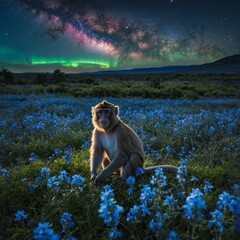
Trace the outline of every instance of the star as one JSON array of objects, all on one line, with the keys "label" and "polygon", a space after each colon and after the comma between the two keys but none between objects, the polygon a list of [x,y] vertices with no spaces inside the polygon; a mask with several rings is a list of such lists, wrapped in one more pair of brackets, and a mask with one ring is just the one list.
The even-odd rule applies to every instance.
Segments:
[{"label": "star", "polygon": [[[196,64],[206,62],[235,53],[235,49],[239,49],[239,18],[240,0],[231,5],[222,1],[216,6],[215,1],[204,0],[198,1],[181,0],[181,5],[178,1],[170,0],[166,1],[152,0],[139,0],[137,5],[128,0],[116,1],[108,1],[104,0],[98,1],[80,0],[81,4],[74,0],[67,1],[63,0],[40,0],[36,1],[24,0],[11,0],[10,2],[6,0],[0,1],[0,50],[4,48],[4,54],[0,54],[0,65],[12,66],[12,71],[19,71],[23,67],[25,72],[32,68],[46,71],[58,65],[66,72],[78,72],[83,71],[89,66],[90,71],[94,71],[104,67],[123,69],[141,67],[151,67],[178,64]],[[37,64],[33,64],[28,59],[34,59]],[[14,51],[14,58],[8,53]]]}]

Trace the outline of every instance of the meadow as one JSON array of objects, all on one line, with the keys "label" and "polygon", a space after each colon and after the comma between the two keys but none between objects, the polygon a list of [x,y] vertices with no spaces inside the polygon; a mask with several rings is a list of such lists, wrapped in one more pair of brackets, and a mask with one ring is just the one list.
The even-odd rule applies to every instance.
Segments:
[{"label": "meadow", "polygon": [[240,229],[240,104],[239,98],[207,98],[194,100],[182,99],[117,98],[105,97],[109,101],[120,106],[120,117],[136,131],[142,142],[145,150],[146,166],[169,163],[178,166],[178,172],[176,176],[157,170],[153,176],[145,176],[140,168],[137,175],[117,184],[112,184],[113,176],[102,185],[90,181],[89,162],[89,149],[92,129],[91,118],[91,107],[104,99],[93,97],[75,97],[62,94],[36,94],[15,92],[15,94],[0,94],[0,101],[0,230],[0,239],[134,239],[239,239]]},{"label": "meadow", "polygon": [[169,99],[193,99],[193,100],[205,98],[240,98],[240,73],[188,73],[140,74],[66,74],[57,69],[53,73],[23,74],[12,74],[10,71],[6,76],[0,73],[0,94],[55,94],[59,94],[63,96],[84,97],[111,97],[124,98],[128,97],[132,98],[140,97],[138,98]]}]

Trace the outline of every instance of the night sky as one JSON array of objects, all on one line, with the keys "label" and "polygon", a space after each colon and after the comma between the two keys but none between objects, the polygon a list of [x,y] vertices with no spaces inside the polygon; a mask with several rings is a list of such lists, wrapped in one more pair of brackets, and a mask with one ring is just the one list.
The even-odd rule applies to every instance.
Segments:
[{"label": "night sky", "polygon": [[77,72],[116,69],[125,69],[147,67],[158,67],[168,65],[200,64],[213,61],[226,56],[240,53],[240,0],[0,0],[0,70],[6,68],[13,72],[53,72],[57,67],[66,72]]}]

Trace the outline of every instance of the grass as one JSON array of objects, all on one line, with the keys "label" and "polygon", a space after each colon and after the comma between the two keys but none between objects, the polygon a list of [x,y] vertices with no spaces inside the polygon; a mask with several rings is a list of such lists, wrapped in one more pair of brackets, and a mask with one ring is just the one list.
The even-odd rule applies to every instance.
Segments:
[{"label": "grass", "polygon": [[[124,182],[112,185],[112,177],[103,184],[96,184],[90,181],[89,162],[89,148],[92,128],[91,123],[91,107],[103,99],[99,98],[77,98],[49,94],[37,95],[15,94],[1,94],[0,99],[1,112],[0,131],[1,148],[0,153],[0,204],[1,214],[0,239],[36,239],[36,229],[40,223],[48,222],[51,229],[63,239],[70,239],[74,237],[78,239],[108,239],[111,231],[120,231],[124,239],[167,239],[171,231],[175,231],[181,239],[238,239],[239,229],[236,224],[240,220],[239,207],[233,204],[240,200],[239,148],[240,105],[238,99],[163,100],[123,98],[106,98],[120,107],[120,117],[137,132],[144,145],[146,160],[146,165],[164,164],[169,163],[180,167],[178,177],[166,174],[166,185],[164,185],[163,176],[155,182],[152,176],[137,177],[135,185]],[[216,224],[210,228],[208,223],[212,218],[210,213],[219,210],[225,217],[217,222],[223,226],[223,232]],[[99,215],[100,204],[109,209],[109,213],[116,222],[111,221],[108,227]],[[207,204],[205,209],[195,205],[192,219],[184,210],[189,207],[187,199]],[[64,228],[61,222],[64,213],[73,214],[69,222],[73,221],[75,226]],[[222,192],[228,192],[231,196],[222,209],[219,204]],[[139,207],[135,221],[127,221],[128,214],[134,206]],[[28,215],[27,219],[15,220],[15,214],[21,209]],[[101,195],[104,191],[106,184],[113,190],[114,196],[108,195],[101,199]],[[163,203],[171,194],[177,202],[171,207]],[[122,206],[125,212],[119,212],[119,219],[111,211],[115,210],[117,205]],[[214,187],[208,192],[203,192],[207,180]],[[76,175],[86,180],[78,184],[72,184]],[[149,210],[149,214],[143,215],[143,206]],[[47,168],[49,173],[42,173],[42,168]],[[194,189],[198,189],[201,194],[193,194]],[[148,201],[143,201],[151,192],[153,197],[147,197]],[[194,175],[199,181],[192,181]],[[129,194],[130,186],[134,192]],[[67,173],[64,178],[63,171]],[[149,187],[147,191],[146,183]]]},{"label": "grass", "polygon": [[238,73],[234,74],[228,74],[220,73],[212,74],[208,73],[196,74],[173,74],[139,74],[119,75],[115,74],[107,75],[82,74],[76,75],[68,74],[64,75],[64,79],[60,74],[59,80],[54,74],[14,74],[15,79],[12,81],[0,81],[0,93],[21,94],[42,94],[51,93],[60,94],[63,96],[86,97],[102,97],[106,96],[111,97],[136,97],[170,99],[197,99],[213,97],[240,97],[240,86],[239,82],[240,76]]}]

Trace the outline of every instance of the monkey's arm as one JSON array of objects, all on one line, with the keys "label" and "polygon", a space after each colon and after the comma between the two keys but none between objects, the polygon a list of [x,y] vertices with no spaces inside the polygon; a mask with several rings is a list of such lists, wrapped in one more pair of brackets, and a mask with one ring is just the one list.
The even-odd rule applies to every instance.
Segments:
[{"label": "monkey's arm", "polygon": [[108,166],[100,173],[99,173],[95,179],[97,181],[103,181],[114,172],[120,169],[129,159],[130,158],[126,156],[120,152],[118,154]]},{"label": "monkey's arm", "polygon": [[99,135],[96,130],[95,132],[94,130],[92,137],[92,144],[90,150],[90,166],[91,176],[91,180],[95,180],[95,179],[97,175],[98,170],[102,162],[103,156],[103,149],[102,149],[99,137]]}]

